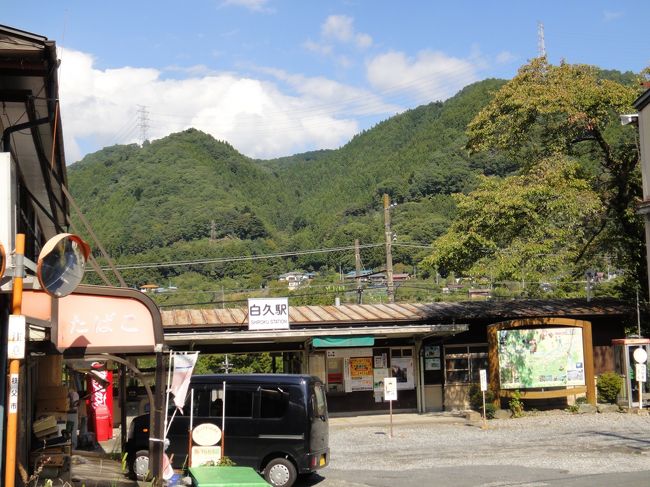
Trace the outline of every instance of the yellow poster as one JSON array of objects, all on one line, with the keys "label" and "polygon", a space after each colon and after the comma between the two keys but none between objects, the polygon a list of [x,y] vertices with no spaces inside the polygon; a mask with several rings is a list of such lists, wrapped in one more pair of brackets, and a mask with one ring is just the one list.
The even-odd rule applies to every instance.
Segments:
[{"label": "yellow poster", "polygon": [[373,372],[372,357],[354,357],[349,359],[350,374],[352,385],[352,391],[373,390]]}]

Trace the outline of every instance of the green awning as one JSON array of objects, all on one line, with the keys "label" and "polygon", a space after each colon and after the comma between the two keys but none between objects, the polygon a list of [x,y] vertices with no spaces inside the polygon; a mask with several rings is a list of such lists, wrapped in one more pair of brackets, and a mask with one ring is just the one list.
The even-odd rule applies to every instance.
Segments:
[{"label": "green awning", "polygon": [[374,344],[374,336],[358,336],[356,337],[314,337],[312,344],[314,348],[329,348],[352,347],[372,347]]}]

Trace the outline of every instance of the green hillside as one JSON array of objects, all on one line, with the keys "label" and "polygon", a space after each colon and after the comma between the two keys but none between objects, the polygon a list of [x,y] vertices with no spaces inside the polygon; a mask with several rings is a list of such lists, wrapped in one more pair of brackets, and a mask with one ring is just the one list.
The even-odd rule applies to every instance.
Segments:
[{"label": "green hillside", "polygon": [[[358,135],[341,149],[316,151],[268,161],[252,160],[237,152],[232,146],[191,128],[140,147],[136,145],[108,147],[69,167],[68,175],[73,194],[107,250],[119,262],[156,262],[246,253],[267,253],[282,250],[299,250],[351,245],[357,237],[365,244],[383,242],[382,193],[388,193],[399,205],[394,211],[394,228],[400,240],[428,244],[448,226],[453,210],[452,193],[472,189],[477,174],[504,174],[515,167],[504,159],[466,156],[464,127],[503,82],[487,80],[468,87],[444,103],[433,103],[399,114]],[[295,266],[312,270],[353,266],[353,256],[314,254],[288,261],[257,263],[254,269],[235,269],[212,272],[196,267],[197,274],[214,279],[243,278],[257,274],[256,282]],[[127,273],[133,286],[152,280],[165,281],[189,270],[180,268]],[[383,249],[364,251],[364,266],[377,267],[383,263]],[[412,266],[422,253],[410,251],[395,257]],[[211,233],[216,241],[207,245]]]}]

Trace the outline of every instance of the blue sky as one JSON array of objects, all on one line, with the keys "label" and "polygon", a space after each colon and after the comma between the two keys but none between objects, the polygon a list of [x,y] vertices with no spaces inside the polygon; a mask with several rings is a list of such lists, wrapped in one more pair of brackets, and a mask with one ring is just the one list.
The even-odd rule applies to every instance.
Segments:
[{"label": "blue sky", "polygon": [[451,2],[367,0],[188,0],[181,2],[139,0],[106,2],[22,0],[3,4],[0,23],[55,39],[61,51],[60,92],[68,164],[107,145],[140,142],[143,136],[153,140],[193,126],[229,143],[249,157],[270,158],[316,149],[341,147],[355,134],[401,111],[451,96],[469,83],[491,77],[512,78],[519,66],[538,54],[538,21],[544,24],[545,44],[550,61],[594,64],[604,68],[638,72],[650,64],[650,50],[646,32],[650,11],[649,1],[455,1]]}]

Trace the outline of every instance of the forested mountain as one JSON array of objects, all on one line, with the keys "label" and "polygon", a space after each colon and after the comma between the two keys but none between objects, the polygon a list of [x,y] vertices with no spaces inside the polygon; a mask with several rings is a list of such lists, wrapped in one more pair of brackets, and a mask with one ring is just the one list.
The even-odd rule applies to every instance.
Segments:
[{"label": "forested mountain", "polygon": [[[231,146],[193,128],[144,145],[112,146],[90,155],[68,168],[68,178],[74,196],[110,255],[120,263],[173,261],[352,245],[357,237],[364,244],[383,242],[382,193],[388,193],[399,206],[394,209],[394,229],[401,241],[428,244],[447,228],[455,207],[448,195],[473,188],[477,174],[506,174],[516,167],[504,157],[468,156],[463,147],[466,141],[465,127],[503,82],[498,80],[488,80],[469,86],[444,103],[436,102],[399,114],[358,135],[340,149],[311,152],[273,160],[251,160]],[[130,285],[140,285],[151,280],[163,282],[191,270],[211,280],[236,279],[239,286],[257,285],[294,266],[307,270],[336,269],[351,270],[354,255],[311,254],[288,261],[245,263],[126,272]],[[364,266],[377,267],[383,263],[383,249],[364,251]],[[417,251],[396,252],[396,262],[415,264]]]},{"label": "forested mountain", "polygon": [[[434,102],[396,115],[359,134],[338,150],[315,151],[272,160],[252,160],[228,144],[192,128],[150,143],[106,148],[69,167],[68,175],[72,193],[108,251],[121,266],[128,285],[136,286],[151,282],[169,285],[193,294],[168,300],[170,304],[224,301],[226,288],[233,303],[255,289],[274,287],[279,274],[296,268],[326,276],[319,285],[340,290],[339,273],[355,269],[354,251],[320,251],[352,246],[356,238],[365,246],[361,256],[363,268],[379,269],[385,264],[382,194],[388,194],[396,206],[391,209],[394,269],[410,271],[418,264],[423,277],[457,275],[470,276],[479,285],[500,286],[505,295],[538,295],[552,289],[558,296],[584,293],[584,271],[611,268],[626,276],[628,296],[644,271],[642,227],[634,209],[640,191],[638,161],[633,130],[621,127],[617,115],[627,110],[639,89],[635,75],[580,65],[551,66],[541,57],[522,67],[513,81],[487,80],[470,85],[445,102]],[[292,297],[306,303],[333,301],[333,295],[311,289]]]}]

